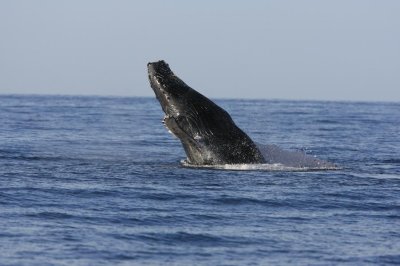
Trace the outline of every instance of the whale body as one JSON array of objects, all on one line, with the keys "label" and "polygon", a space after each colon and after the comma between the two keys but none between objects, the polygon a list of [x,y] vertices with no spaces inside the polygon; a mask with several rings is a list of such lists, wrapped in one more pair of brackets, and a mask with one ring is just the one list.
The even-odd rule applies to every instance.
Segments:
[{"label": "whale body", "polygon": [[148,63],[148,73],[150,84],[165,114],[163,122],[170,132],[180,139],[187,156],[186,163],[194,165],[248,164],[265,163],[265,159],[255,143],[234,122],[229,114],[222,108],[200,93],[190,87],[172,72],[168,64],[163,61]]}]

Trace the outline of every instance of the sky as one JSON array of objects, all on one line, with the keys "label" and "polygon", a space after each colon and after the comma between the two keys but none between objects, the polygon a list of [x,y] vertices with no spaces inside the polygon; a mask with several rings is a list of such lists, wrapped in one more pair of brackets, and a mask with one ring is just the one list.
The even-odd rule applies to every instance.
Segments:
[{"label": "sky", "polygon": [[0,94],[45,94],[80,95],[155,96],[149,86],[147,75],[147,62],[165,59],[175,73],[190,86],[211,98],[239,98],[307,100],[385,101],[400,101],[400,0],[259,0],[241,1],[235,0],[203,1],[165,0],[138,1],[130,0],[0,0]]}]

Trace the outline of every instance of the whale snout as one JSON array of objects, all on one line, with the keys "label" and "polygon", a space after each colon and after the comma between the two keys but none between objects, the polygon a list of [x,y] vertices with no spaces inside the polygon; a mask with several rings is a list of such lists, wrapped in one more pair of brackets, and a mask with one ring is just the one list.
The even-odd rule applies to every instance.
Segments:
[{"label": "whale snout", "polygon": [[151,73],[155,75],[161,76],[165,76],[173,74],[168,64],[163,60],[160,60],[156,62],[149,62],[147,65],[149,74]]},{"label": "whale snout", "polygon": [[148,66],[148,74],[150,85],[154,92],[162,108],[165,113],[171,115],[175,115],[179,114],[182,108],[187,108],[186,103],[187,93],[191,88],[188,86],[173,73],[168,64],[165,61],[161,60],[156,62],[149,62],[147,66]]}]

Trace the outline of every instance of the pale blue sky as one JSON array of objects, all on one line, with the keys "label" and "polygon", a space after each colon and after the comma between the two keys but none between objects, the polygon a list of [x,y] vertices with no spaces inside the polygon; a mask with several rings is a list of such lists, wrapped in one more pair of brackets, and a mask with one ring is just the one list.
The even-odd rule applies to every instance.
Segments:
[{"label": "pale blue sky", "polygon": [[99,95],[140,96],[154,96],[148,84],[146,65],[148,61],[166,59],[175,73],[191,86],[211,98],[242,98],[395,101],[400,101],[400,0],[334,0],[330,1],[310,0],[240,1],[230,0],[210,1],[158,0],[146,1],[118,0],[114,1],[88,0],[0,0],[0,93]]}]

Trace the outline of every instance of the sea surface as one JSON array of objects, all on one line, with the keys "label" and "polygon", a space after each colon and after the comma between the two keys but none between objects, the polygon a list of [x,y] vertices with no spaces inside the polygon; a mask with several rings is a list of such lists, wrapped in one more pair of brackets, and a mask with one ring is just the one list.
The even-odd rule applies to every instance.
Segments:
[{"label": "sea surface", "polygon": [[0,265],[286,265],[400,265],[400,103],[325,102],[311,101],[251,100],[214,100],[229,112],[236,123],[258,143],[279,145],[283,149],[300,151],[338,165],[338,170],[294,171],[289,168],[272,168],[242,167],[222,169],[184,167],[180,161],[186,158],[180,142],[167,132],[161,122],[163,114],[156,98],[145,98],[3,95],[0,99]]}]

